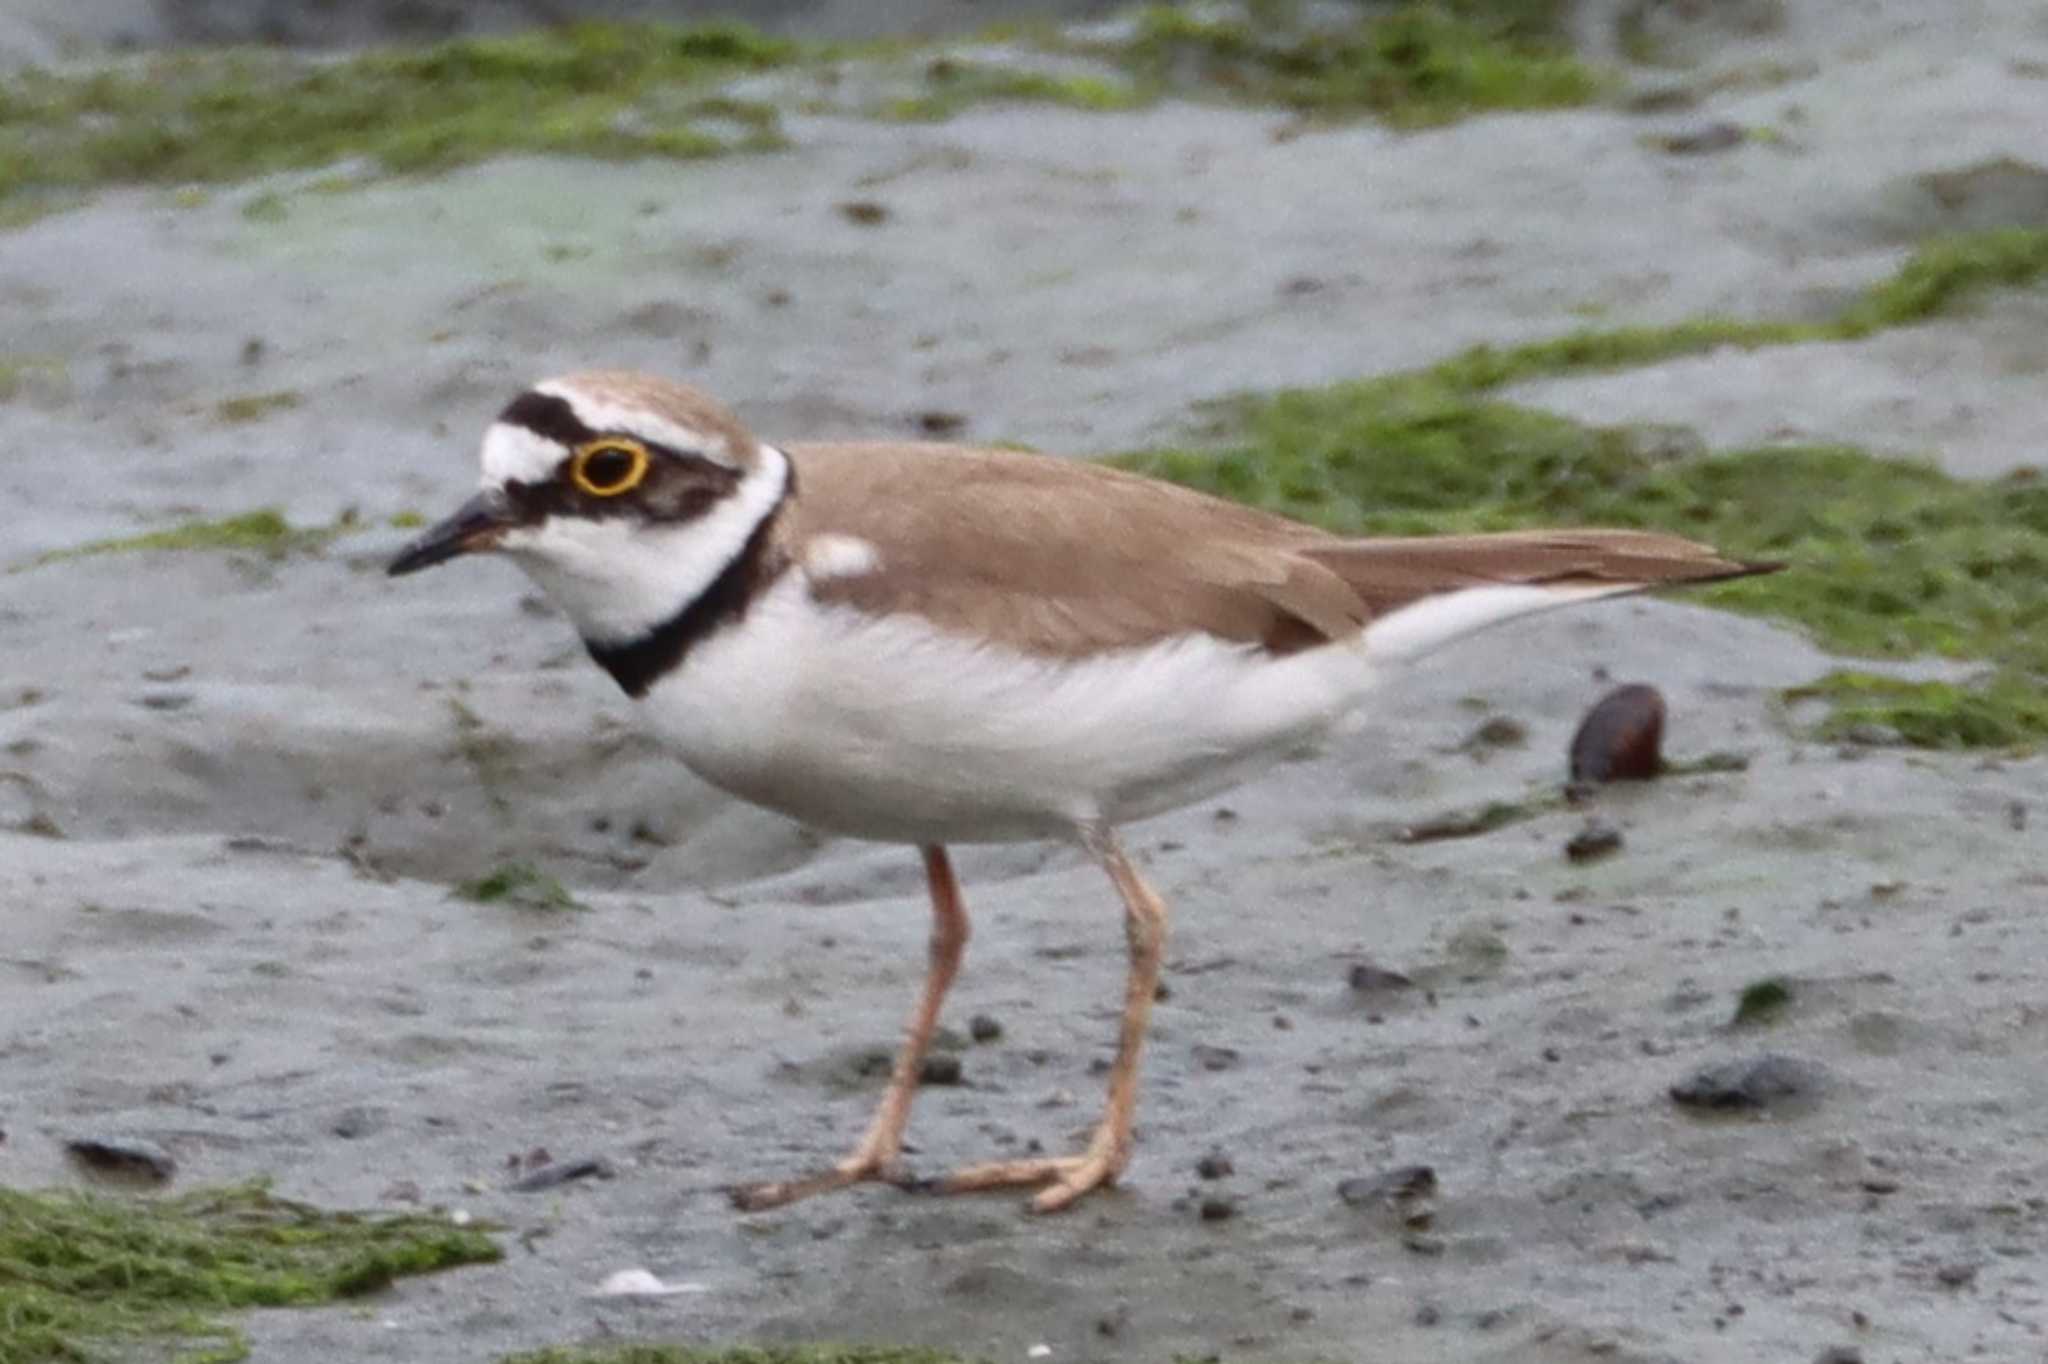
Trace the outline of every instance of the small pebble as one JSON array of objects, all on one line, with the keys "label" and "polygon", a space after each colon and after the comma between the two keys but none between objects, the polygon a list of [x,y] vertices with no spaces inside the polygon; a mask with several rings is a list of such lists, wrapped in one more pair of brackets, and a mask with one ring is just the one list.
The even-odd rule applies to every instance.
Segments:
[{"label": "small pebble", "polygon": [[1199,1214],[1202,1221],[1209,1222],[1228,1220],[1234,1216],[1237,1210],[1235,1200],[1227,1196],[1215,1195],[1204,1198],[1200,1205]]},{"label": "small pebble", "polygon": [[66,1143],[65,1150],[73,1160],[94,1174],[132,1181],[158,1184],[168,1182],[176,1173],[176,1161],[166,1149],[156,1143],[138,1138],[77,1138]]},{"label": "small pebble", "polygon": [[1234,1164],[1230,1157],[1221,1150],[1211,1152],[1199,1160],[1196,1167],[1197,1175],[1203,1180],[1215,1180],[1235,1174]]},{"label": "small pebble", "polygon": [[862,226],[877,226],[887,221],[891,211],[883,204],[870,200],[843,201],[837,205],[838,212],[849,222]]},{"label": "small pebble", "polygon": [[1597,820],[1590,821],[1566,843],[1564,851],[1567,859],[1575,863],[1582,863],[1607,857],[1619,852],[1623,845],[1622,833],[1613,826]]},{"label": "small pebble", "polygon": [[920,1071],[920,1083],[937,1086],[953,1086],[963,1083],[963,1068],[961,1059],[956,1055],[941,1053],[925,1056]]},{"label": "small pebble", "polygon": [[706,1285],[695,1282],[665,1282],[644,1267],[615,1271],[592,1290],[591,1297],[658,1297],[707,1292]]},{"label": "small pebble", "polygon": [[1814,1364],[1864,1364],[1864,1356],[1860,1349],[1851,1345],[1836,1345],[1825,1348],[1815,1357]]},{"label": "small pebble", "polygon": [[1438,1190],[1438,1180],[1432,1166],[1412,1165],[1392,1169],[1377,1175],[1356,1177],[1344,1180],[1337,1187],[1338,1197],[1351,1206],[1365,1206],[1378,1203],[1413,1200],[1433,1196]]},{"label": "small pebble", "polygon": [[1816,1096],[1826,1084],[1826,1073],[1818,1065],[1778,1053],[1768,1053],[1706,1067],[1670,1087],[1670,1097],[1682,1106],[1718,1111],[1757,1111]]},{"label": "small pebble", "polygon": [[1195,1061],[1203,1069],[1209,1071],[1224,1071],[1236,1068],[1242,1059],[1240,1053],[1234,1048],[1197,1043],[1192,1050]]},{"label": "small pebble", "polygon": [[1661,745],[1666,712],[1665,700],[1653,686],[1632,684],[1613,689],[1588,710],[1574,735],[1569,748],[1569,769],[1572,782],[1599,783],[1623,780],[1647,780],[1656,777],[1663,768]]},{"label": "small pebble", "polygon": [[1747,136],[1742,126],[1726,121],[1715,121],[1693,129],[1652,136],[1649,140],[1652,145],[1668,154],[1679,155],[1695,155],[1715,153],[1730,150],[1743,144]]},{"label": "small pebble", "polygon": [[576,1180],[588,1178],[610,1179],[615,1177],[616,1171],[607,1160],[596,1157],[590,1157],[544,1164],[509,1182],[506,1187],[509,1191],[524,1193],[539,1192]]},{"label": "small pebble", "polygon": [[969,1032],[972,1040],[978,1043],[988,1043],[999,1039],[1004,1031],[1002,1023],[993,1016],[985,1013],[975,1015],[970,1019]]},{"label": "small pebble", "polygon": [[1971,1262],[1952,1262],[1938,1267],[1935,1273],[1936,1281],[1946,1288],[1961,1289],[1974,1285],[1980,1266]]},{"label": "small pebble", "polygon": [[1362,961],[1352,965],[1348,974],[1348,986],[1352,991],[1371,992],[1413,988],[1413,979],[1399,972],[1382,967],[1370,961]]}]

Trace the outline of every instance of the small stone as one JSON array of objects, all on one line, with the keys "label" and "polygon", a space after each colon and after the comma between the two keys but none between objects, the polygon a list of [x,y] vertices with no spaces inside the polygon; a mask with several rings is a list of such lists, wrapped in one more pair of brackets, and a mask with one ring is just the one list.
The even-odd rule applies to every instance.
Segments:
[{"label": "small stone", "polygon": [[955,1055],[941,1053],[925,1056],[920,1071],[920,1083],[937,1086],[955,1086],[963,1083],[963,1066],[960,1058]]},{"label": "small stone", "polygon": [[1604,858],[1619,852],[1623,845],[1623,835],[1614,826],[1596,820],[1589,822],[1565,844],[1565,856],[1573,863],[1582,863]]},{"label": "small stone", "polygon": [[1241,1063],[1241,1054],[1234,1048],[1197,1043],[1192,1050],[1195,1061],[1204,1070],[1221,1072],[1236,1068]]},{"label": "small stone", "polygon": [[1757,1111],[1815,1097],[1826,1085],[1826,1073],[1818,1065],[1778,1053],[1767,1053],[1703,1068],[1670,1088],[1670,1097],[1679,1105],[1715,1111]]},{"label": "small stone", "polygon": [[948,437],[956,435],[966,427],[968,420],[964,414],[945,410],[932,409],[919,412],[916,419],[918,428],[923,434],[933,437]]},{"label": "small stone", "polygon": [[1585,714],[1569,747],[1569,773],[1573,783],[1601,783],[1624,780],[1647,780],[1658,776],[1663,767],[1661,747],[1666,711],[1665,701],[1656,688],[1641,684],[1629,684],[1610,691]]},{"label": "small stone", "polygon": [[1216,1195],[1205,1198],[1200,1204],[1199,1215],[1202,1221],[1209,1222],[1224,1221],[1234,1217],[1237,1209],[1235,1200],[1227,1196]]},{"label": "small stone", "polygon": [[1980,1266],[1976,1263],[1959,1261],[1941,1265],[1935,1271],[1936,1281],[1945,1288],[1961,1289],[1973,1286],[1979,1273]]},{"label": "small stone", "polygon": [[1748,136],[1740,125],[1725,121],[1715,121],[1696,128],[1648,137],[1648,143],[1657,149],[1673,155],[1697,155],[1721,152],[1740,146]]},{"label": "small stone", "polygon": [[1235,1174],[1234,1163],[1226,1153],[1216,1149],[1203,1157],[1197,1162],[1196,1171],[1199,1178],[1206,1180],[1220,1179]]},{"label": "small stone", "polygon": [[1528,738],[1528,729],[1524,723],[1510,716],[1494,715],[1482,722],[1458,746],[1458,751],[1476,754],[1488,749],[1503,748],[1519,748],[1525,746]]},{"label": "small stone", "polygon": [[1864,1355],[1860,1349],[1852,1345],[1834,1345],[1824,1349],[1815,1357],[1814,1364],[1864,1364]]},{"label": "small stone", "polygon": [[877,226],[887,221],[891,215],[889,209],[881,203],[870,200],[842,201],[837,207],[838,212],[849,222],[862,226]]},{"label": "small stone", "polygon": [[133,1182],[159,1184],[168,1182],[176,1173],[176,1161],[164,1147],[145,1139],[124,1137],[74,1139],[66,1143],[65,1150],[74,1161],[96,1175]]},{"label": "small stone", "polygon": [[1336,1190],[1343,1201],[1351,1206],[1368,1206],[1373,1204],[1412,1201],[1433,1196],[1438,1190],[1438,1180],[1432,1166],[1412,1165],[1392,1169],[1377,1175],[1356,1177],[1340,1182]]},{"label": "small stone", "polygon": [[1404,974],[1378,965],[1370,960],[1352,964],[1348,974],[1348,985],[1351,990],[1361,992],[1375,992],[1412,988],[1414,983],[1412,979]]},{"label": "small stone", "polygon": [[539,1192],[573,1181],[586,1178],[610,1179],[615,1177],[616,1171],[607,1160],[596,1157],[547,1163],[506,1184],[508,1191],[523,1193]]},{"label": "small stone", "polygon": [[672,1282],[664,1281],[647,1269],[638,1267],[614,1272],[590,1292],[592,1297],[613,1297],[646,1298],[707,1292],[706,1285],[695,1282]]},{"label": "small stone", "polygon": [[999,1039],[1003,1034],[1003,1024],[991,1014],[975,1014],[969,1021],[969,1035],[975,1043],[988,1043]]}]

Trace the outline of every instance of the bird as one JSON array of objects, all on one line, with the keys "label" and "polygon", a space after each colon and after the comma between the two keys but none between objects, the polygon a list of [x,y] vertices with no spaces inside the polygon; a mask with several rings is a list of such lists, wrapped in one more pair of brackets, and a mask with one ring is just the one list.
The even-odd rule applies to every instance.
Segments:
[{"label": "bird", "polygon": [[[547,378],[517,395],[485,429],[477,494],[403,548],[387,567],[397,577],[479,551],[509,556],[563,612],[598,667],[639,703],[680,762],[713,786],[828,833],[918,848],[932,912],[926,975],[873,1120],[845,1158],[807,1173],[732,1186],[732,1203],[752,1212],[869,1180],[947,1193],[1028,1187],[1033,1210],[1052,1213],[1119,1179],[1131,1159],[1140,1056],[1159,980],[1169,910],[1121,844],[1119,828],[1228,790],[1362,710],[1376,683],[1418,657],[1475,629],[1553,606],[1772,571],[1677,536],[1632,529],[1565,529],[1356,539],[1101,463],[1011,449],[927,442],[765,442],[708,394],[681,382],[622,370]],[[976,1163],[938,1178],[911,1179],[900,1160],[913,1092],[971,932],[950,845],[1063,839],[1100,865],[1120,901],[1128,961],[1121,1021],[1103,1115],[1080,1152]]]}]

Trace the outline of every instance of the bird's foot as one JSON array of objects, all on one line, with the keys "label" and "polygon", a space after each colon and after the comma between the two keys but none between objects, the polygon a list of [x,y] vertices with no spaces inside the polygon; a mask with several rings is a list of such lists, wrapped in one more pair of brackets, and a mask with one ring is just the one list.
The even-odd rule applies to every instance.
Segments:
[{"label": "bird's foot", "polygon": [[875,1181],[900,1184],[905,1181],[893,1157],[885,1159],[857,1153],[831,1168],[789,1180],[759,1182],[735,1186],[728,1193],[732,1204],[738,1211],[753,1212],[780,1207],[817,1194],[828,1192],[862,1182]]},{"label": "bird's foot", "polygon": [[962,1193],[1004,1188],[1045,1185],[1031,1200],[1031,1210],[1042,1214],[1060,1211],[1097,1188],[1113,1185],[1127,1161],[1127,1156],[1113,1148],[1092,1146],[1080,1155],[993,1162],[970,1166],[919,1186],[937,1193]]}]

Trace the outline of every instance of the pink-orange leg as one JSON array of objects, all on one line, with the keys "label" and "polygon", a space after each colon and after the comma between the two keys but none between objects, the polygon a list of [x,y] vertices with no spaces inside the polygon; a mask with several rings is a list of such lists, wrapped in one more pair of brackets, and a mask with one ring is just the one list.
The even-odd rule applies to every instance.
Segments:
[{"label": "pink-orange leg", "polygon": [[1140,1054],[1158,984],[1166,930],[1166,906],[1132,866],[1110,830],[1087,830],[1083,841],[1109,875],[1123,900],[1129,967],[1117,1055],[1110,1073],[1106,1110],[1088,1145],[1079,1155],[995,1162],[968,1167],[934,1182],[933,1190],[946,1193],[1045,1184],[1030,1205],[1037,1212],[1062,1210],[1093,1189],[1114,1183],[1129,1161]]},{"label": "pink-orange leg", "polygon": [[772,1208],[861,1181],[892,1179],[912,1101],[945,996],[958,971],[970,931],[956,879],[943,846],[921,848],[933,910],[927,975],[886,1091],[864,1136],[848,1156],[831,1168],[791,1180],[757,1183],[734,1188],[730,1197],[737,1208],[748,1211]]}]

